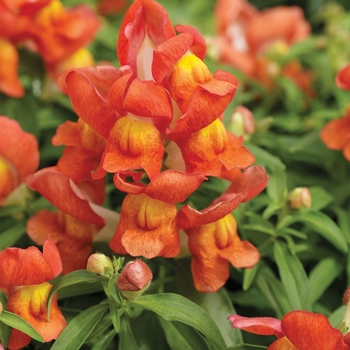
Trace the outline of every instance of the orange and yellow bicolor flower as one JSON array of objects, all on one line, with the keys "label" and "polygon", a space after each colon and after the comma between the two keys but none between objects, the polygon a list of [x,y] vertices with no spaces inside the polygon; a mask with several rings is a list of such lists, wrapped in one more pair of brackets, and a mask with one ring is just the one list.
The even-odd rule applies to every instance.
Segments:
[{"label": "orange and yellow bicolor flower", "polygon": [[[49,314],[51,318],[47,319],[47,306],[48,298],[52,285],[48,282],[59,275],[62,270],[62,265],[58,249],[52,241],[49,239],[44,242],[43,253],[33,246],[26,249],[12,248],[7,248],[0,252],[0,288],[4,290],[8,297],[6,309],[20,316],[34,327],[43,338],[45,342],[49,342],[57,338],[66,325],[66,322],[57,304],[57,293],[53,298]],[[12,329],[8,346],[9,349],[21,349],[30,343],[31,337],[16,329]]]}]

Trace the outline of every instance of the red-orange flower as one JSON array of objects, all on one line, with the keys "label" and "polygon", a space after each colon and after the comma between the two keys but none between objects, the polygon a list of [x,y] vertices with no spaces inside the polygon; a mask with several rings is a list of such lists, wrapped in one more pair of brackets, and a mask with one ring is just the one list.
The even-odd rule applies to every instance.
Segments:
[{"label": "red-orange flower", "polygon": [[342,69],[337,73],[335,82],[337,87],[344,90],[350,90],[350,63],[349,63]]},{"label": "red-orange flower", "polygon": [[[8,297],[7,306],[7,310],[20,316],[32,325],[47,342],[57,338],[60,333],[67,324],[57,304],[57,293],[53,299],[50,311],[50,320],[47,319],[47,306],[48,296],[52,286],[46,282],[58,276],[62,270],[62,265],[57,248],[52,241],[47,240],[44,245],[42,254],[36,247],[30,247],[26,249],[12,248],[7,248],[0,252],[0,288],[4,289]],[[8,347],[10,349],[21,349],[30,343],[31,337],[16,329],[12,329]]]},{"label": "red-orange flower", "polygon": [[129,8],[123,20],[119,33],[117,47],[117,54],[121,66],[127,65],[131,67],[132,72],[141,80],[153,80],[151,66],[153,58],[153,50],[159,45],[171,37],[175,36],[175,32],[166,10],[154,0],[136,0]]},{"label": "red-orange flower", "polygon": [[63,145],[67,146],[64,150],[62,155],[58,161],[57,166],[58,170],[65,174],[74,181],[77,185],[87,196],[93,202],[99,204],[103,203],[105,196],[105,180],[95,181],[91,179],[91,172],[96,170],[100,162],[101,156],[105,148],[106,140],[98,134],[87,124],[80,119],[76,122],[67,121],[59,126],[56,131],[56,135],[52,139],[52,143],[56,146]]},{"label": "red-orange flower", "polygon": [[116,122],[110,131],[105,151],[102,156],[100,168],[92,177],[98,178],[104,175],[105,171],[112,172],[126,171],[130,169],[144,169],[149,177],[152,178],[160,172],[164,151],[163,137],[161,133],[170,123],[172,116],[172,108],[169,96],[165,89],[160,85],[155,84],[153,81],[142,81],[137,78],[133,79],[131,69],[127,68],[123,70],[123,76],[112,85],[107,95],[108,105],[112,108],[121,116]]},{"label": "red-orange flower", "polygon": [[8,117],[0,116],[0,206],[9,194],[25,180],[27,176],[33,173],[37,168],[39,164],[39,153],[37,141],[33,135],[23,131],[17,121],[9,119]]},{"label": "red-orange flower", "polygon": [[62,4],[59,0],[53,0],[37,12],[33,21],[33,26],[31,29],[31,34],[35,44],[34,50],[43,58],[46,64],[53,64],[62,60],[70,56],[79,49],[87,44],[92,40],[100,26],[100,23],[94,11],[85,5],[81,5],[68,9],[64,8]]},{"label": "red-orange flower", "polygon": [[350,108],[348,108],[345,116],[339,119],[333,120],[324,126],[322,130],[320,135],[322,140],[326,145],[329,149],[336,150],[342,150],[344,157],[350,162]]},{"label": "red-orange flower", "polygon": [[167,170],[154,177],[148,186],[137,183],[134,184],[126,183],[124,178],[128,175],[132,177],[132,173],[120,174],[116,174],[114,181],[118,188],[130,192],[125,198],[121,210],[120,221],[114,236],[110,243],[111,249],[117,253],[122,254],[129,254],[133,256],[143,256],[147,258],[152,258],[157,256],[172,257],[176,256],[180,251],[178,229],[176,225],[176,219],[177,211],[175,203],[180,202],[186,199],[188,195],[195,191],[205,178],[204,174],[188,174],[173,170]]},{"label": "red-orange flower", "polygon": [[340,330],[333,328],[330,324],[326,316],[306,311],[297,310],[289,312],[283,317],[281,321],[277,319],[266,317],[249,318],[236,315],[229,316],[232,326],[255,334],[266,335],[274,335],[279,338],[268,347],[268,350],[279,350],[283,349],[294,350],[311,350],[309,349],[326,350],[334,349],[341,350],[348,350],[349,346],[345,343],[343,335]]},{"label": "red-orange flower", "polygon": [[38,212],[28,220],[26,230],[31,239],[38,244],[43,244],[48,235],[56,243],[63,262],[63,273],[65,274],[74,270],[85,268],[87,260],[92,250],[92,244],[94,236],[98,233],[105,224],[105,220],[95,212],[90,203],[76,185],[64,174],[60,172],[54,167],[43,169],[28,177],[27,182],[28,186],[45,197],[58,209],[58,213],[54,213],[47,210],[42,210]]},{"label": "red-orange flower", "polygon": [[154,52],[152,67],[152,71],[154,79],[158,84],[164,85],[169,92],[171,97],[176,103],[182,114],[179,119],[175,119],[172,126],[167,133],[172,140],[181,137],[186,137],[195,132],[207,126],[222,115],[228,104],[233,98],[237,88],[237,79],[232,75],[223,71],[216,71],[213,76],[203,61],[206,51],[206,45],[204,39],[197,30],[189,26],[176,26],[176,30],[181,33],[177,36],[169,39],[158,46]]}]

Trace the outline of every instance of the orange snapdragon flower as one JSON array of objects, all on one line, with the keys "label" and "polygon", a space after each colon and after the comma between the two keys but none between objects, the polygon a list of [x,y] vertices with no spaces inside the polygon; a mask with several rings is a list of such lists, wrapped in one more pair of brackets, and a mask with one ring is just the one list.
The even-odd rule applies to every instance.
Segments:
[{"label": "orange snapdragon flower", "polygon": [[92,247],[93,239],[105,224],[105,220],[97,213],[95,207],[86,198],[83,192],[75,185],[71,179],[53,167],[40,170],[27,178],[27,183],[30,188],[37,191],[46,198],[58,209],[58,213],[51,212],[47,210],[41,210],[31,217],[27,222],[26,232],[35,243],[40,245],[43,244],[48,234],[52,240],[57,246],[63,262],[63,275],[72,271],[85,268],[87,260],[92,251]]},{"label": "orange snapdragon flower", "polygon": [[241,241],[237,233],[236,221],[231,213],[242,202],[244,202],[258,195],[267,185],[268,178],[264,169],[261,166],[248,168],[243,174],[238,169],[236,174],[231,173],[231,186],[207,208],[199,211],[192,208],[188,205],[183,206],[178,213],[177,222],[179,228],[184,230],[188,236],[188,243],[189,249],[192,254],[191,268],[195,286],[197,290],[204,292],[215,292],[224,285],[229,276],[229,262],[235,267],[252,267],[259,261],[260,255],[257,249],[249,241]]},{"label": "orange snapdragon flower", "polygon": [[[133,256],[143,256],[149,259],[157,256],[172,257],[176,256],[180,250],[178,229],[176,223],[177,209],[174,203],[181,202],[187,198],[189,194],[196,190],[205,179],[204,175],[199,173],[195,174],[188,174],[174,170],[166,170],[153,178],[151,182],[147,185],[127,183],[122,179],[132,175],[131,173],[121,174],[116,174],[114,181],[117,187],[129,193],[125,198],[122,207],[120,221],[114,236],[110,242],[110,246],[112,250],[119,254],[129,254]],[[137,176],[133,177],[137,180]]]},{"label": "orange snapdragon flower", "polygon": [[350,90],[350,63],[349,63],[337,73],[335,80],[336,86],[341,89],[346,90]]},{"label": "orange snapdragon flower", "polygon": [[[8,298],[6,309],[16,314],[21,317],[34,327],[43,338],[46,343],[57,338],[66,325],[66,322],[57,304],[57,293],[53,298],[50,311],[50,320],[47,319],[47,304],[49,293],[53,286],[47,282],[59,275],[62,270],[62,264],[56,245],[50,240],[45,240],[42,254],[36,247],[30,247],[26,249],[12,248],[7,248],[0,252],[0,288],[5,290]],[[22,332],[13,328],[11,332],[8,349],[21,349],[30,343],[31,338]]]},{"label": "orange snapdragon flower", "polygon": [[26,177],[34,172],[39,167],[39,155],[38,144],[35,136],[22,130],[18,122],[9,118],[4,116],[0,116],[0,198],[0,205],[2,205],[9,194],[25,181]]},{"label": "orange snapdragon flower", "polygon": [[341,331],[331,326],[325,315],[305,311],[297,310],[288,313],[280,320],[268,317],[258,317],[254,318],[244,317],[237,315],[232,315],[228,318],[231,322],[233,328],[238,328],[255,334],[266,335],[274,335],[279,339],[273,342],[268,348],[268,350],[278,350],[282,349],[295,350],[311,350],[309,349],[326,350],[334,349],[341,350],[348,350],[350,345],[345,339]]}]

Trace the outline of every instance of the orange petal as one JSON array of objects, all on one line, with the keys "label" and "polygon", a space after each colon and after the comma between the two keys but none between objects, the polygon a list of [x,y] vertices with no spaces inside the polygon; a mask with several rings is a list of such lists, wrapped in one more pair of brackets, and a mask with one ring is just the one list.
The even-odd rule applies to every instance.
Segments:
[{"label": "orange petal", "polygon": [[125,197],[122,207],[119,223],[115,234],[110,243],[110,248],[115,252],[119,254],[129,254],[133,256],[143,256],[149,259],[153,258],[157,256],[172,257],[176,256],[179,252],[179,237],[175,222],[176,214],[176,207],[174,204],[166,203],[151,198],[144,194],[137,195],[129,194]]},{"label": "orange petal", "polygon": [[322,314],[318,314],[306,311],[291,311],[284,316],[281,323],[282,330],[291,343],[299,350],[307,350],[311,349],[324,350],[334,349],[341,350],[348,350],[348,346],[344,343],[341,331],[331,326],[326,316]]},{"label": "orange petal", "polygon": [[41,170],[32,175],[27,178],[27,183],[30,188],[38,192],[47,199],[58,209],[66,213],[79,220],[103,227],[105,223],[103,218],[96,214],[91,207],[88,200],[84,196],[84,195],[74,183],[64,174],[58,171],[56,167],[49,167]]},{"label": "orange petal", "polygon": [[107,95],[108,91],[114,82],[122,76],[122,72],[111,66],[99,66],[95,68],[88,68],[72,69],[61,74],[57,79],[57,85],[62,91],[69,96],[74,109],[78,116],[96,132],[107,139],[110,130],[113,126],[117,118],[116,112],[107,105]]},{"label": "orange petal", "polygon": [[110,107],[116,109],[122,116],[130,113],[139,117],[146,118],[150,118],[152,123],[161,131],[164,131],[166,127],[170,124],[173,115],[171,101],[168,93],[162,86],[157,84],[152,81],[142,81],[139,79],[135,79],[130,82],[132,72],[131,72],[115,82],[109,91],[108,96],[108,103]]},{"label": "orange petal", "polygon": [[285,336],[281,338],[272,343],[268,348],[268,350],[300,350],[300,349],[296,347],[285,337]]},{"label": "orange petal", "polygon": [[110,133],[107,143],[106,149],[102,158],[102,168],[107,171],[112,173],[120,171],[126,171],[130,169],[137,169],[141,168],[145,170],[150,179],[159,173],[162,165],[162,161],[164,153],[164,148],[162,136],[155,126],[147,122],[141,121],[131,117],[123,117],[116,122]]},{"label": "orange petal", "polygon": [[332,121],[325,125],[320,134],[322,140],[326,145],[330,149],[337,150],[341,150],[345,145],[347,141],[350,137],[350,107],[345,116],[339,119],[332,120]]},{"label": "orange petal", "polygon": [[[50,321],[47,320],[47,304],[49,293],[52,287],[52,285],[46,282],[39,285],[25,286],[10,293],[7,304],[7,310],[16,314],[21,317],[37,330],[39,334],[43,337],[45,342],[49,342],[57,338],[66,325],[66,322],[57,304],[57,292],[52,301],[50,312]],[[9,349],[16,349],[21,348],[29,343],[30,338],[17,330],[13,329],[10,336]]]},{"label": "orange petal", "polygon": [[192,208],[188,205],[183,206],[180,210],[177,217],[177,223],[178,227],[185,230],[186,229],[193,227],[207,224],[212,223],[224,217],[238,207],[242,200],[242,194],[225,194],[217,198],[209,207],[199,211]]},{"label": "orange petal", "polygon": [[0,91],[12,97],[18,98],[24,96],[24,90],[22,86],[17,73],[19,61],[19,56],[15,47],[11,42],[3,38],[0,38],[0,63],[1,61],[0,70]]},{"label": "orange petal", "polygon": [[264,190],[267,185],[269,178],[264,167],[260,166],[251,166],[243,171],[240,169],[233,169],[229,171],[223,171],[220,177],[231,181],[231,184],[225,192],[226,193],[243,193],[244,195],[242,201],[243,203],[257,196],[260,192]]},{"label": "orange petal", "polygon": [[10,287],[42,283],[50,280],[58,276],[62,270],[62,265],[58,250],[54,243],[48,239],[44,244],[43,253],[40,252],[38,248],[32,246],[26,249],[14,248],[7,248],[0,252],[0,269],[2,272],[0,275],[0,287]]},{"label": "orange petal", "polygon": [[344,90],[350,90],[350,63],[349,63],[342,69],[337,73],[335,81],[337,87]]}]

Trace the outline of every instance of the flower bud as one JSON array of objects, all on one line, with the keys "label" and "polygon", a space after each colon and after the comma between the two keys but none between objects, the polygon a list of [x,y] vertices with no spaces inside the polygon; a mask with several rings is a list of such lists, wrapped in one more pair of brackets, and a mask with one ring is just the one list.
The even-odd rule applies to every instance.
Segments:
[{"label": "flower bud", "polygon": [[140,259],[135,259],[137,260],[127,263],[122,271],[119,276],[117,282],[117,286],[122,296],[127,300],[132,302],[144,292],[148,287],[153,277],[152,273],[149,267]]},{"label": "flower bud", "polygon": [[[3,306],[1,302],[0,303],[0,316],[3,310]],[[1,346],[1,342],[0,344]]]},{"label": "flower bud", "polygon": [[112,275],[114,271],[112,263],[109,257],[108,257],[103,254],[99,253],[96,253],[89,256],[86,267],[87,271],[100,275],[108,277]]},{"label": "flower bud", "polygon": [[344,295],[343,300],[344,305],[346,306],[344,315],[343,320],[339,328],[344,335],[348,334],[350,330],[350,287],[348,287]]},{"label": "flower bud", "polygon": [[234,109],[230,122],[229,126],[229,130],[237,136],[243,136],[244,140],[248,140],[254,132],[255,130],[254,116],[250,110],[243,106],[239,106]]},{"label": "flower bud", "polygon": [[308,188],[304,187],[299,187],[292,190],[289,194],[288,198],[290,205],[290,207],[294,209],[306,208],[310,208],[312,200],[310,192]]},{"label": "flower bud", "polygon": [[343,304],[346,306],[349,302],[350,298],[350,288],[349,286],[344,294],[343,300]]}]

